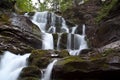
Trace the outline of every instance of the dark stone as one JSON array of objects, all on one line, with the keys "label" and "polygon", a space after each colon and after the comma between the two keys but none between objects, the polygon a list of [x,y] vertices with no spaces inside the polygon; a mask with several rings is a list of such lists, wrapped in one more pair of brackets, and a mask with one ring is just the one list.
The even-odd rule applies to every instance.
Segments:
[{"label": "dark stone", "polygon": [[[39,79],[41,75],[41,72],[39,68],[34,66],[31,66],[23,68],[23,70],[22,70],[18,79],[19,80],[24,80],[26,78],[32,78],[30,77],[35,78],[37,78],[35,80]],[[33,80],[34,80],[34,79],[33,78]]]}]

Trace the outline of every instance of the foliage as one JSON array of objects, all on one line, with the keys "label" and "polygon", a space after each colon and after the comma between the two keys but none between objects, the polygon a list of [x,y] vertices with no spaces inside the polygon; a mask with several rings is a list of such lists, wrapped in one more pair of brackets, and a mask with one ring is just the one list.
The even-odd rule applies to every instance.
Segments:
[{"label": "foliage", "polygon": [[17,0],[16,3],[18,8],[24,12],[25,11],[33,11],[34,9],[32,3],[32,1],[30,0]]},{"label": "foliage", "polygon": [[46,0],[42,3],[41,1],[40,4],[39,10],[42,11],[48,10],[51,11],[64,11],[69,7],[72,5],[72,0]]},{"label": "foliage", "polygon": [[115,5],[118,1],[119,0],[110,0],[112,1],[108,4],[109,3],[105,3],[101,9],[97,18],[96,17],[96,22],[99,22],[108,15],[110,11]]}]

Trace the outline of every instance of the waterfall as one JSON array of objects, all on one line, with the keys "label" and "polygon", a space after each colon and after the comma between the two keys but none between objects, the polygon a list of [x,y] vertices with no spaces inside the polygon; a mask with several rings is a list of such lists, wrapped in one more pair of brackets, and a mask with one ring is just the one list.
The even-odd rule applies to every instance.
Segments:
[{"label": "waterfall", "polygon": [[46,11],[42,12],[37,12],[35,13],[33,18],[32,21],[33,23],[37,25],[42,32],[46,32],[46,26],[47,22],[48,12]]},{"label": "waterfall", "polygon": [[62,23],[61,32],[64,32],[69,33],[69,30],[63,17],[62,19]]},{"label": "waterfall", "polygon": [[57,59],[54,59],[56,60],[52,60],[54,61],[50,63],[47,67],[44,74],[43,75],[42,79],[40,80],[52,80],[50,79],[52,71],[54,65],[57,61]]},{"label": "waterfall", "polygon": [[54,45],[53,38],[52,34],[47,33],[43,33],[42,36],[42,49],[54,49]]},{"label": "waterfall", "polygon": [[[73,45],[74,45],[74,50],[71,49],[71,34],[68,34],[68,42],[67,42],[67,45],[68,47],[67,47],[68,51],[69,51],[70,55],[79,55],[80,51],[84,49],[87,49],[88,48],[87,43],[85,39],[85,25],[83,25],[83,27],[82,27],[82,35],[79,35],[79,34],[74,34],[76,29],[75,27],[74,28],[72,28],[72,32],[71,33],[74,34],[74,42],[73,42],[74,44]],[[76,27],[77,27],[77,26]]]},{"label": "waterfall", "polygon": [[72,27],[72,29],[71,34],[75,34],[76,28],[77,30],[78,25],[74,26],[76,27]]},{"label": "waterfall", "polygon": [[58,37],[57,46],[57,50],[60,50],[60,42],[62,33],[58,33]]},{"label": "waterfall", "polygon": [[5,55],[1,56],[0,67],[0,80],[17,80],[18,77],[22,69],[23,68],[27,66],[26,62],[27,64],[26,60],[29,56],[31,54],[26,54],[22,56],[20,55],[16,55],[8,51],[4,52],[4,54]]},{"label": "waterfall", "polygon": [[[53,13],[50,13],[46,11],[44,12],[36,12],[33,17],[32,22],[38,26],[41,31],[42,45],[42,49],[53,49],[54,51],[55,47],[54,45],[58,45],[56,47],[57,50],[60,50],[60,45],[61,41],[66,42],[67,42],[67,49],[71,56],[72,55],[80,55],[78,54],[82,51],[81,50],[89,48],[87,47],[87,43],[85,39],[86,36],[85,31],[85,26],[83,23],[82,30],[82,35],[81,35],[77,33],[76,34],[76,30],[78,26],[78,25],[71,27],[69,27],[66,23],[65,19],[60,16],[57,15]],[[53,33],[58,35],[58,39],[56,43],[53,42],[57,40],[53,40],[53,35],[52,35]],[[64,40],[60,37],[65,33],[67,33],[67,41]],[[28,14],[26,14],[24,15],[28,17]],[[71,28],[71,32],[70,30],[69,28]]]}]

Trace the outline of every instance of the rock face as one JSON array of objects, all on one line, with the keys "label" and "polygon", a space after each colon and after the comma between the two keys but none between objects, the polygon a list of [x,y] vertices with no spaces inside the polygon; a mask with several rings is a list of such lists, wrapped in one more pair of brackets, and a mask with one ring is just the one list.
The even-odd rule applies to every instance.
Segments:
[{"label": "rock face", "polygon": [[[31,23],[33,22],[30,22],[30,20],[23,16],[19,16],[18,14],[18,16],[12,15],[9,13],[8,14],[4,14],[2,17],[1,15],[0,22],[1,20],[0,25],[0,50],[2,51],[6,51],[6,50],[10,51],[14,53],[21,54],[23,54],[27,52],[31,52],[31,50],[36,49],[40,49],[42,44],[40,34],[40,30],[37,28],[36,27],[36,26]],[[39,35],[37,34],[38,33],[39,33]],[[37,33],[35,33],[36,31]]]}]

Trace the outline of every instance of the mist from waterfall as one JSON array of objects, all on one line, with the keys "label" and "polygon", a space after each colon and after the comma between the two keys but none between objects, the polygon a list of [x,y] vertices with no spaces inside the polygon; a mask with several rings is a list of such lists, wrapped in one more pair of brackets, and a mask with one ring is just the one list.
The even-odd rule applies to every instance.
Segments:
[{"label": "mist from waterfall", "polygon": [[17,80],[17,78],[18,78],[20,73],[23,68],[27,66],[27,61],[26,60],[29,56],[31,54],[20,55],[16,55],[8,51],[6,51],[6,53],[5,51],[1,57],[0,64],[0,80]]}]

